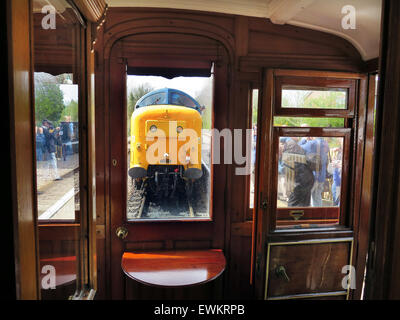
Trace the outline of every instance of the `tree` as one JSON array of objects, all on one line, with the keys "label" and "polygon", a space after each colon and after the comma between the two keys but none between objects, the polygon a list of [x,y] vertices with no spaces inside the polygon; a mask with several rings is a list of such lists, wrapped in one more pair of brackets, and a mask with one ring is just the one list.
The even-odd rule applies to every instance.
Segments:
[{"label": "tree", "polygon": [[128,126],[127,124],[128,132],[130,132],[130,121],[132,114],[135,110],[135,106],[138,100],[146,94],[154,90],[154,89],[150,84],[146,83],[145,83],[133,88],[129,91],[128,97],[127,114]]},{"label": "tree", "polygon": [[62,113],[60,121],[62,121],[66,118],[64,117],[67,116],[71,117],[71,121],[73,122],[77,122],[78,120],[78,102],[74,100],[71,100],[69,104],[66,106],[65,107]]},{"label": "tree", "polygon": [[154,90],[154,88],[150,85],[146,83],[145,83],[131,89],[128,96],[128,118],[129,120],[132,114],[135,110],[135,106],[138,100],[146,94]]},{"label": "tree", "polygon": [[195,100],[202,106],[206,107],[205,108],[202,113],[202,128],[205,129],[211,129],[211,113],[212,99],[211,95],[212,91],[212,81],[208,81],[206,85],[201,89],[199,93],[197,93]]},{"label": "tree", "polygon": [[[336,91],[313,91],[291,90],[287,92],[283,92],[282,97],[282,106],[285,107],[300,108],[323,109],[345,109],[346,104],[344,92]],[[288,117],[274,117],[274,126],[280,126],[299,127],[303,126],[316,127],[344,127],[344,118],[320,118]]]},{"label": "tree", "polygon": [[56,125],[59,121],[65,106],[63,102],[63,93],[58,84],[52,83],[42,83],[37,85],[35,89],[35,114],[36,120],[39,124],[45,119],[52,121]]}]

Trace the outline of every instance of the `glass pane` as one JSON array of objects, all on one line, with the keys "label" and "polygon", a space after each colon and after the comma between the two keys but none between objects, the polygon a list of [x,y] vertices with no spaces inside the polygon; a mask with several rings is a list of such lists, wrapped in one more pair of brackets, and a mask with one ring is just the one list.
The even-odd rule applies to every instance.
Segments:
[{"label": "glass pane", "polygon": [[72,83],[73,74],[64,74],[56,76],[45,73],[35,73],[35,109],[36,131],[37,186],[38,194],[37,198],[38,214],[38,220],[75,220],[75,212],[79,210],[79,145],[78,122],[78,86]]},{"label": "glass pane", "polygon": [[254,208],[254,196],[255,174],[255,169],[256,153],[257,131],[258,104],[258,100],[259,90],[257,89],[253,89],[252,92],[252,138],[253,136],[252,142],[252,146],[251,151],[252,149],[251,158],[251,166],[250,187],[249,208],[252,209]]},{"label": "glass pane", "polygon": [[[211,152],[212,96],[213,75],[209,78],[197,77],[179,77],[171,79],[155,76],[127,76],[127,83],[128,100],[127,115],[128,166],[127,179],[127,220],[202,219],[210,217],[211,181]],[[162,107],[157,107],[158,102],[143,107],[143,102],[148,98],[140,99],[148,93],[150,98],[156,95],[167,97]]]},{"label": "glass pane", "polygon": [[314,88],[294,86],[287,86],[282,86],[282,99],[281,103],[283,108],[295,108],[318,109],[347,109],[347,89],[318,88]]},{"label": "glass pane", "polygon": [[279,142],[279,152],[278,175],[277,220],[287,220],[301,224],[306,220],[310,223],[324,224],[331,223],[338,223],[340,211],[340,202],[343,154],[343,137],[280,137]]},{"label": "glass pane", "polygon": [[77,34],[81,26],[67,1],[60,0],[56,2],[33,0],[33,10],[34,32],[33,37],[34,59],[34,88],[35,108],[34,113],[35,129],[37,193],[36,198],[38,217],[40,276],[39,282],[41,289],[41,296],[43,300],[67,299],[75,293],[78,267],[77,262],[80,229],[79,218],[80,205],[79,198],[79,117],[78,75],[74,73],[78,70],[76,60],[79,40]]},{"label": "glass pane", "polygon": [[344,118],[321,118],[299,117],[274,117],[274,126],[277,127],[321,127],[344,128],[345,124]]}]

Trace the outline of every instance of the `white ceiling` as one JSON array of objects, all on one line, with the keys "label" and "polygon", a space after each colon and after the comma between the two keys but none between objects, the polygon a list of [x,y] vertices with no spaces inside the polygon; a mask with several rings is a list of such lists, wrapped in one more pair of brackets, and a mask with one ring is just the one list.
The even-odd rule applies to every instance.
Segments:
[{"label": "white ceiling", "polygon": [[[146,7],[169,8],[195,10],[268,18],[274,23],[281,24],[289,24],[322,31],[334,34],[346,39],[354,45],[360,53],[363,59],[367,60],[379,57],[380,35],[381,7],[382,0],[105,0],[110,7]],[[356,18],[356,29],[352,29],[346,30],[342,28],[342,19],[346,16],[342,12],[342,8],[347,5],[351,5],[355,8]]]}]

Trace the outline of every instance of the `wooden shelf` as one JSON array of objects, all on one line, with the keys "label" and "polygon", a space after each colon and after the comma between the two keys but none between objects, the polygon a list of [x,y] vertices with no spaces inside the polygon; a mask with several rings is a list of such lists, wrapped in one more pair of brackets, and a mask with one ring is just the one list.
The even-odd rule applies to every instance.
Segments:
[{"label": "wooden shelf", "polygon": [[218,249],[208,249],[206,250],[181,250],[151,251],[125,252],[122,258],[121,265],[124,272],[128,277],[134,280],[147,285],[161,287],[174,287],[191,286],[206,283],[215,279],[225,270],[226,260],[222,250]]}]

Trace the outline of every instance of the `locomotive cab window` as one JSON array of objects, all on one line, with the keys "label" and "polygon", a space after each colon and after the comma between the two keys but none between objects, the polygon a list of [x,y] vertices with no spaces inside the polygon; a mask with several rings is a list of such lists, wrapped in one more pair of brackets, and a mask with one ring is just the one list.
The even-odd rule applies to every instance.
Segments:
[{"label": "locomotive cab window", "polygon": [[187,219],[202,220],[211,218],[210,206],[211,182],[211,158],[212,96],[213,76],[207,77],[177,77],[170,79],[158,76],[129,75],[127,79],[127,147],[128,162],[127,175],[127,199],[126,216],[127,220],[166,220]]}]

